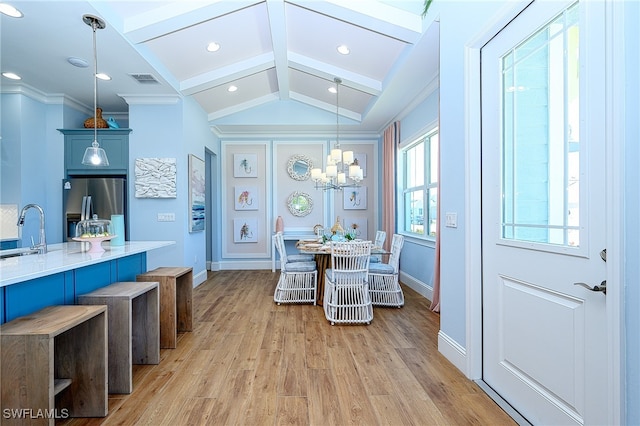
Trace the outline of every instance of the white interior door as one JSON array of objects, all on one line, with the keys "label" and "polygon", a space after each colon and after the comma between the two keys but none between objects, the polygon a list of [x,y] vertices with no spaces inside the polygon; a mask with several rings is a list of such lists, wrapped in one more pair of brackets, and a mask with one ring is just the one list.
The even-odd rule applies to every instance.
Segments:
[{"label": "white interior door", "polygon": [[605,280],[606,267],[599,253],[605,248],[604,181],[604,11],[602,2],[534,1],[482,49],[482,246],[483,268],[483,380],[533,424],[603,424],[607,423],[606,295],[574,284],[581,282],[594,286]]}]

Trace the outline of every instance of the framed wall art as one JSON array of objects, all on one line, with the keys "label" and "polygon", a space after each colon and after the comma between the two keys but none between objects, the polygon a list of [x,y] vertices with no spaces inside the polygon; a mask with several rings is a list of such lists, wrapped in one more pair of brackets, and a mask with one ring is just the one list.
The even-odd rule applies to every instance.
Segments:
[{"label": "framed wall art", "polygon": [[205,227],[205,164],[203,160],[194,155],[190,154],[188,158],[189,178],[188,182],[189,186],[189,201],[190,215],[189,232],[193,232],[204,231]]},{"label": "framed wall art", "polygon": [[234,191],[235,195],[234,199],[235,201],[235,210],[258,210],[259,203],[258,192],[257,187],[251,186],[236,186]]},{"label": "framed wall art", "polygon": [[349,188],[344,188],[343,194],[344,200],[343,208],[346,210],[363,210],[367,209],[367,187],[351,187]]},{"label": "framed wall art", "polygon": [[234,243],[258,243],[258,236],[257,227],[258,222],[257,218],[239,218],[233,220],[234,239]]},{"label": "framed wall art", "polygon": [[254,178],[258,176],[257,169],[257,154],[245,154],[239,153],[233,155],[234,177],[239,178],[245,177],[249,177]]},{"label": "framed wall art", "polygon": [[176,181],[176,172],[177,170],[175,158],[137,158],[135,161],[135,198],[177,198]]},{"label": "framed wall art", "polygon": [[354,153],[354,166],[355,164],[359,165],[363,172],[363,177],[367,177],[367,155],[363,153]]},{"label": "framed wall art", "polygon": [[351,233],[355,238],[359,239],[368,240],[368,222],[367,218],[353,217],[345,217],[343,227],[345,231]]}]

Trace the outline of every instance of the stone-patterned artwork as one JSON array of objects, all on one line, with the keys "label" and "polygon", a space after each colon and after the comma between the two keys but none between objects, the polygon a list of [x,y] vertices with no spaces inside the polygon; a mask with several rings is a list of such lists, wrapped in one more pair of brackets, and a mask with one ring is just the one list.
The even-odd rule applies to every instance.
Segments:
[{"label": "stone-patterned artwork", "polygon": [[135,198],[177,198],[176,175],[176,158],[139,158],[135,160]]}]

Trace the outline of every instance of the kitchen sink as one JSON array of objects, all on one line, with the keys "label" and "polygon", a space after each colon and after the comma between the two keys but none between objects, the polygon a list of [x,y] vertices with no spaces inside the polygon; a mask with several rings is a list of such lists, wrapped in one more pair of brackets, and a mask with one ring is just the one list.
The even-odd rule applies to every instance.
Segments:
[{"label": "kitchen sink", "polygon": [[25,256],[34,254],[38,254],[38,250],[37,249],[33,249],[27,248],[29,249],[14,249],[4,250],[0,251],[0,260],[21,256]]}]

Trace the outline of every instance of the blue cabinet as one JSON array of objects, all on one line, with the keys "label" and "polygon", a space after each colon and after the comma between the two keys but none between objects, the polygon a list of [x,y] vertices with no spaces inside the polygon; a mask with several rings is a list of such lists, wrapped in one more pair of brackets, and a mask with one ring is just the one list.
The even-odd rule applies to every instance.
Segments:
[{"label": "blue cabinet", "polygon": [[119,281],[135,281],[136,276],[146,272],[146,252],[132,255],[71,270],[54,274],[39,278],[10,285],[0,288],[0,323],[8,322],[18,317],[30,314],[48,306],[68,304],[75,304],[78,296]]},{"label": "blue cabinet", "polygon": [[128,140],[131,129],[98,129],[98,142],[101,148],[105,150],[110,164],[106,167],[99,167],[84,165],[82,163],[82,158],[87,147],[91,146],[94,139],[94,129],[58,129],[64,136],[64,163],[66,177],[72,176],[101,174],[102,175],[127,175],[128,171],[129,155],[129,147]]}]

